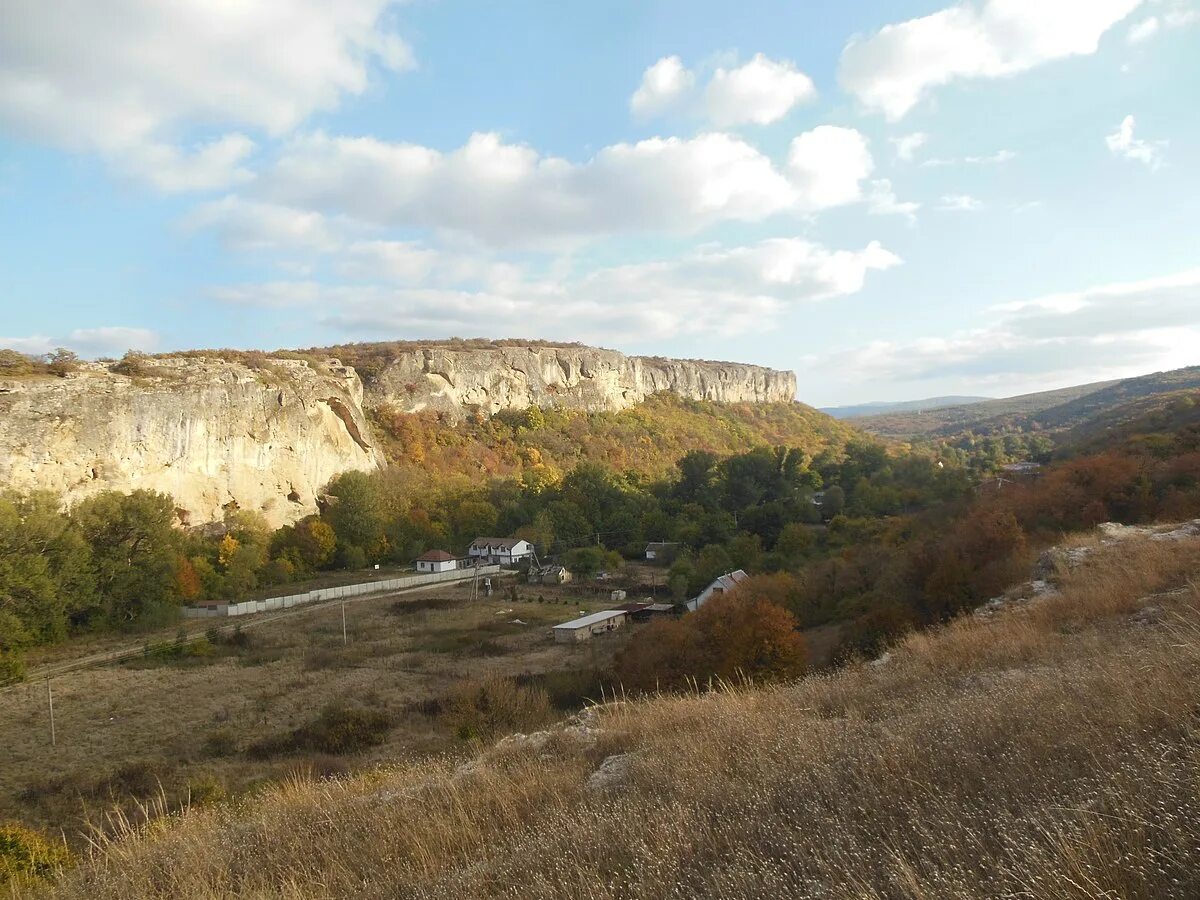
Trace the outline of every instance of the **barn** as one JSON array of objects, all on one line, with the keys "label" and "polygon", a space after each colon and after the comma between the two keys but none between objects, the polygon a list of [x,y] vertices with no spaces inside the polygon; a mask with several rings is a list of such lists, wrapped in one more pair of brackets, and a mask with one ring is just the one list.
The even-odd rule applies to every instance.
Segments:
[{"label": "barn", "polygon": [[556,643],[576,643],[590,639],[593,635],[605,633],[615,630],[623,625],[628,616],[626,610],[604,610],[555,626],[553,630]]}]

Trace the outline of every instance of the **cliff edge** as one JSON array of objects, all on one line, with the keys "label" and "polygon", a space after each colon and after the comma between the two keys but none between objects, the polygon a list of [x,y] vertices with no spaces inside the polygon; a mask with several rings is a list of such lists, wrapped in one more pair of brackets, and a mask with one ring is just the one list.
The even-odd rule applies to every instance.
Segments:
[{"label": "cliff edge", "polygon": [[197,525],[215,521],[233,507],[260,511],[274,527],[316,511],[318,494],[332,477],[345,471],[377,469],[386,463],[372,436],[367,410],[384,406],[399,412],[437,411],[453,421],[474,408],[489,413],[532,405],[607,412],[630,407],[661,391],[715,402],[791,402],[797,388],[794,374],[749,365],[641,357],[574,345],[467,342],[423,345],[393,344],[357,345],[341,348],[367,375],[319,351],[288,358],[223,351],[147,358],[130,374],[119,374],[99,363],[87,363],[64,378],[45,376],[0,379],[0,485],[22,491],[49,489],[72,503],[101,491],[145,488],[169,493],[175,500],[181,525]]},{"label": "cliff edge", "polygon": [[0,485],[23,491],[43,489],[59,493],[69,504],[100,491],[148,488],[173,496],[181,524],[194,525],[221,519],[226,507],[260,510],[274,527],[316,511],[316,497],[331,477],[350,469],[370,470],[383,464],[382,455],[372,446],[369,426],[362,411],[362,384],[353,369],[337,366],[321,373],[300,360],[273,359],[261,370],[214,358],[167,358],[147,360],[138,376],[119,375],[98,364],[86,364],[66,378],[0,379]]}]

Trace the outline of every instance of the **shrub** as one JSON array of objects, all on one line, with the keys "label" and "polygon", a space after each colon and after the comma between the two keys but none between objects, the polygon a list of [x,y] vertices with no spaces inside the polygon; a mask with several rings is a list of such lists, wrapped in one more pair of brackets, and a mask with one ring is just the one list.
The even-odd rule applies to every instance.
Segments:
[{"label": "shrub", "polygon": [[9,349],[0,349],[0,377],[18,377],[33,374],[37,368],[35,360],[25,354]]},{"label": "shrub", "polygon": [[232,729],[222,728],[209,733],[202,744],[202,750],[207,755],[215,757],[229,756],[235,754],[238,750],[236,737]]},{"label": "shrub", "polygon": [[149,356],[139,351],[129,350],[119,361],[110,367],[111,372],[129,377],[147,376],[150,371],[148,364]]},{"label": "shrub", "polygon": [[32,829],[13,823],[0,825],[0,885],[20,878],[41,877],[49,875],[70,862],[70,854],[65,846]]},{"label": "shrub", "polygon": [[24,661],[21,655],[14,651],[0,651],[0,684],[24,681],[26,673],[26,669]]},{"label": "shrub", "polygon": [[382,743],[395,723],[392,717],[384,711],[329,704],[315,720],[289,732],[265,738],[247,747],[247,754],[256,759],[297,752],[337,754],[354,753]]},{"label": "shrub", "polygon": [[187,788],[188,797],[191,805],[198,806],[215,804],[225,800],[227,796],[227,791],[224,784],[211,774],[203,774],[189,781]]},{"label": "shrub", "polygon": [[482,680],[463,682],[453,689],[445,701],[442,714],[443,721],[463,740],[488,740],[506,733],[531,730],[543,725],[553,717],[553,709],[546,691],[538,687],[520,685],[514,679],[498,676],[492,676]]}]

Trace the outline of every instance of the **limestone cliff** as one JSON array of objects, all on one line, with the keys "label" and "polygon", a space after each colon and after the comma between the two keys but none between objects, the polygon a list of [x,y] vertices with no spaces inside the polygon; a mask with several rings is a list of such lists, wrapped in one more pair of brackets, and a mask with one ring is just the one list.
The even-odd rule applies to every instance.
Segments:
[{"label": "limestone cliff", "polygon": [[503,344],[476,345],[360,345],[344,348],[371,372],[366,389],[355,368],[310,352],[305,360],[246,355],[255,366],[214,356],[163,357],[147,360],[135,377],[114,373],[101,364],[86,364],[67,377],[0,378],[0,487],[19,490],[50,489],[71,503],[104,490],[153,489],[173,496],[182,524],[199,525],[219,519],[230,505],[262,512],[274,527],[315,511],[317,495],[334,475],[350,470],[370,470],[385,464],[373,438],[366,410],[384,405],[403,412],[435,410],[454,420],[473,407],[489,412],[534,405],[594,411],[625,409],[660,391],[716,402],[793,401],[796,387],[794,374],[745,365],[637,357],[579,346]]},{"label": "limestone cliff", "polygon": [[386,404],[404,413],[432,409],[455,416],[473,405],[489,413],[510,408],[523,408],[533,405],[594,411],[623,409],[641,402],[656,392],[669,391],[687,398],[720,402],[792,402],[796,395],[795,373],[742,364],[627,356],[619,352],[578,346],[496,346],[484,348],[441,346],[399,349],[368,387],[367,403]]},{"label": "limestone cliff", "polygon": [[295,360],[270,360],[268,368],[256,369],[216,359],[177,358],[149,360],[144,375],[129,378],[92,363],[65,378],[0,380],[0,485],[18,490],[49,489],[73,502],[100,491],[145,488],[166,492],[174,498],[182,524],[199,524],[219,519],[230,504],[261,511],[275,527],[315,511],[317,494],[334,475],[350,469],[369,470],[383,464],[362,411],[362,386],[354,370],[334,365],[326,374]]}]

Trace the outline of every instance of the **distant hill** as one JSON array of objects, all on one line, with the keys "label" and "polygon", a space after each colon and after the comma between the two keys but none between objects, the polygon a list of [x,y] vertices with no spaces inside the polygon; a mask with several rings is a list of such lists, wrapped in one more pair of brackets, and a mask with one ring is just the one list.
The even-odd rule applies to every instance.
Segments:
[{"label": "distant hill", "polygon": [[946,396],[918,400],[893,402],[879,401],[853,405],[818,408],[823,412],[836,418],[843,419],[856,418],[903,412],[925,412],[986,401],[993,398],[974,396]]},{"label": "distant hill", "polygon": [[1142,397],[1103,412],[1072,428],[1058,440],[1063,455],[1100,452],[1107,449],[1172,447],[1179,453],[1200,449],[1200,387]]},{"label": "distant hill", "polygon": [[872,433],[894,438],[949,437],[969,431],[978,434],[1001,434],[1037,431],[1052,432],[1070,429],[1137,399],[1200,387],[1200,365],[1121,380],[1100,382],[994,400],[941,408],[925,412],[896,412],[855,418],[855,426]]}]

